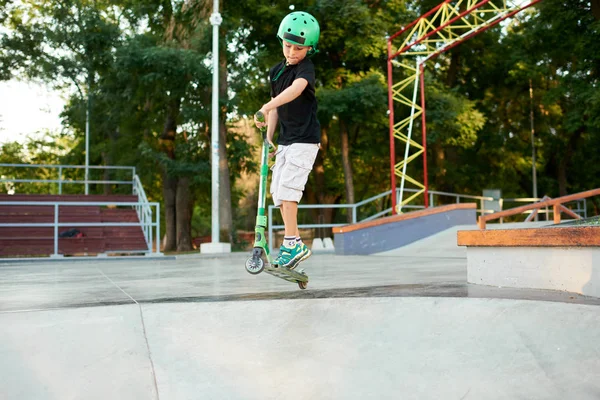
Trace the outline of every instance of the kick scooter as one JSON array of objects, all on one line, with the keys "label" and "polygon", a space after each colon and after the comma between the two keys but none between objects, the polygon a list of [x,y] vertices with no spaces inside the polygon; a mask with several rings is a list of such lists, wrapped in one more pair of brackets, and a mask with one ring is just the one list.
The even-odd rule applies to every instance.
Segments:
[{"label": "kick scooter", "polygon": [[[268,219],[265,213],[266,191],[268,172],[268,162],[269,150],[271,146],[267,139],[266,135],[267,127],[260,128],[263,140],[261,160],[259,190],[258,207],[255,230],[255,239],[252,256],[248,258],[245,265],[247,272],[254,275],[261,273],[263,270],[267,273],[290,282],[296,282],[300,289],[306,289],[308,284],[308,277],[301,268],[297,271],[293,270],[273,264],[273,260],[265,235],[265,230],[267,227]],[[259,111],[256,115],[257,119],[261,122],[265,121],[264,115]]]}]

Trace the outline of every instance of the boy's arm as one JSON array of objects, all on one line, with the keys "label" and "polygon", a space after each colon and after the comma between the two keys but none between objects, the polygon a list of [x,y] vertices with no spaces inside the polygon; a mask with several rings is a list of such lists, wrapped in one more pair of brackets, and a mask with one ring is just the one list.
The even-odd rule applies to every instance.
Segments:
[{"label": "boy's arm", "polygon": [[303,78],[298,78],[293,81],[291,86],[286,89],[277,96],[267,103],[260,109],[266,116],[272,110],[280,106],[288,103],[294,100],[301,95],[301,94],[308,85],[308,81]]},{"label": "boy's arm", "polygon": [[277,126],[278,120],[278,116],[277,109],[275,109],[271,111],[273,111],[268,114],[267,136],[267,140],[272,146],[273,144],[273,139],[275,130]]}]

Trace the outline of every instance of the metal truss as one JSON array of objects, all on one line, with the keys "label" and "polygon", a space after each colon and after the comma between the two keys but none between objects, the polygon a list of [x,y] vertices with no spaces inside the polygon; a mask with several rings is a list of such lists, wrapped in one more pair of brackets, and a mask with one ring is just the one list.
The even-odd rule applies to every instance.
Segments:
[{"label": "metal truss", "polygon": [[[402,212],[402,207],[423,194],[425,207],[429,207],[428,192],[426,147],[426,114],[424,90],[424,65],[429,60],[542,0],[446,0],[395,34],[388,38],[388,93],[390,136],[390,157],[392,200],[392,210],[393,214]],[[407,165],[422,155],[423,157],[423,183],[407,174]],[[408,116],[396,123],[394,116],[394,108],[395,102],[410,108]],[[420,144],[413,137],[413,123],[420,116],[422,120],[422,136]],[[395,159],[395,143],[398,139],[405,144],[404,159],[397,163]],[[402,199],[406,182],[416,186],[418,191],[406,199]],[[393,83],[393,66],[402,68],[404,79],[399,82]],[[396,176],[401,178],[399,202],[394,194],[396,187]],[[420,86],[420,103],[417,103],[417,92]],[[412,93],[408,92],[412,84]]]}]

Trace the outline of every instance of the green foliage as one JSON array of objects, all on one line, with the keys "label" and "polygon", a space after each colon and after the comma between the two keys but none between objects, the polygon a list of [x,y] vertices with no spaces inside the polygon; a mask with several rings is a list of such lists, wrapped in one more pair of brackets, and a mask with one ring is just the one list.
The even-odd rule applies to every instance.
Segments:
[{"label": "green foliage", "polygon": [[426,111],[427,123],[427,140],[429,144],[436,144],[446,147],[457,147],[465,149],[474,147],[477,140],[478,133],[483,127],[486,121],[485,117],[476,107],[475,102],[470,100],[456,89],[451,89],[442,85],[439,81],[427,80],[426,85],[426,100],[428,104]]},{"label": "green foliage", "polygon": [[[0,154],[1,162],[22,162],[83,164],[84,139],[87,95],[91,95],[91,164],[135,165],[151,201],[163,200],[163,170],[170,176],[189,178],[194,210],[192,225],[196,235],[209,233],[210,203],[211,28],[208,18],[212,10],[210,1],[197,2],[142,0],[103,1],[69,0],[58,2],[0,0],[0,24],[6,28],[0,36],[0,80],[14,77],[42,79],[72,95],[62,115],[67,134],[24,144],[7,143]],[[494,27],[431,61],[425,68],[429,183],[432,189],[479,195],[485,187],[501,188],[504,196],[527,197],[532,195],[532,154],[530,114],[533,110],[539,195],[556,196],[600,186],[600,23],[586,0],[545,0],[503,26]],[[317,78],[318,115],[323,131],[323,181],[318,186],[313,173],[307,186],[307,199],[321,191],[331,202],[344,202],[346,183],[342,166],[341,135],[347,133],[357,201],[389,189],[389,132],[385,35],[392,34],[440,1],[368,0],[305,0],[294,3],[295,9],[312,13],[321,24],[320,52],[313,57]],[[221,6],[222,80],[227,79],[229,95],[221,100],[221,113],[227,116],[228,163],[233,184],[244,172],[257,173],[257,163],[244,136],[232,127],[244,115],[250,116],[269,99],[268,69],[283,58],[276,33],[280,20],[290,12],[289,2],[250,0],[241,2],[225,1]],[[166,121],[172,118],[176,131],[171,148],[165,141]],[[409,166],[410,176],[422,174],[422,164],[417,161]],[[232,187],[232,204],[247,195]],[[421,119],[416,120],[413,133],[420,140]],[[406,107],[396,110],[396,122],[405,117]],[[402,160],[404,149],[396,145],[396,160]],[[403,78],[399,69],[394,68],[394,82]]]},{"label": "green foliage", "polygon": [[[60,164],[61,158],[72,150],[73,145],[69,136],[61,133],[46,132],[43,136],[30,137],[23,143],[16,141],[9,142],[2,144],[0,152],[0,164],[32,164],[53,165]],[[0,167],[0,174],[3,179],[50,180],[57,180],[59,176],[59,169],[50,167],[37,169],[18,167]],[[0,193],[13,193],[17,194],[32,193],[46,194],[58,192],[58,183],[22,182],[17,183],[4,183],[0,188]],[[74,171],[63,171],[63,179],[72,179]],[[63,186],[64,194],[69,191],[69,183]]]},{"label": "green foliage", "polygon": [[388,119],[386,115],[387,105],[387,91],[383,75],[375,71],[353,75],[352,81],[340,89],[322,88],[318,91],[319,107],[319,118],[322,124],[328,124],[330,144],[325,162],[326,173],[328,177],[328,190],[344,191],[344,177],[341,171],[341,154],[339,146],[339,137],[340,121],[344,122],[350,131],[350,156],[353,168],[355,189],[359,199],[386,190],[386,183],[371,179],[371,176],[383,174],[389,164],[389,148]]}]

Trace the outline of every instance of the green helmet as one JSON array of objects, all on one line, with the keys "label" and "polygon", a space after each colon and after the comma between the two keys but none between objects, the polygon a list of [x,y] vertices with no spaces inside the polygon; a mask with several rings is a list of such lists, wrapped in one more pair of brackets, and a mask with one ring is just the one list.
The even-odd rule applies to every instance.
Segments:
[{"label": "green helmet", "polygon": [[289,13],[281,22],[277,34],[280,41],[284,40],[302,46],[309,46],[313,48],[309,50],[308,55],[312,55],[316,53],[320,32],[320,28],[316,19],[310,14],[300,11]]}]

